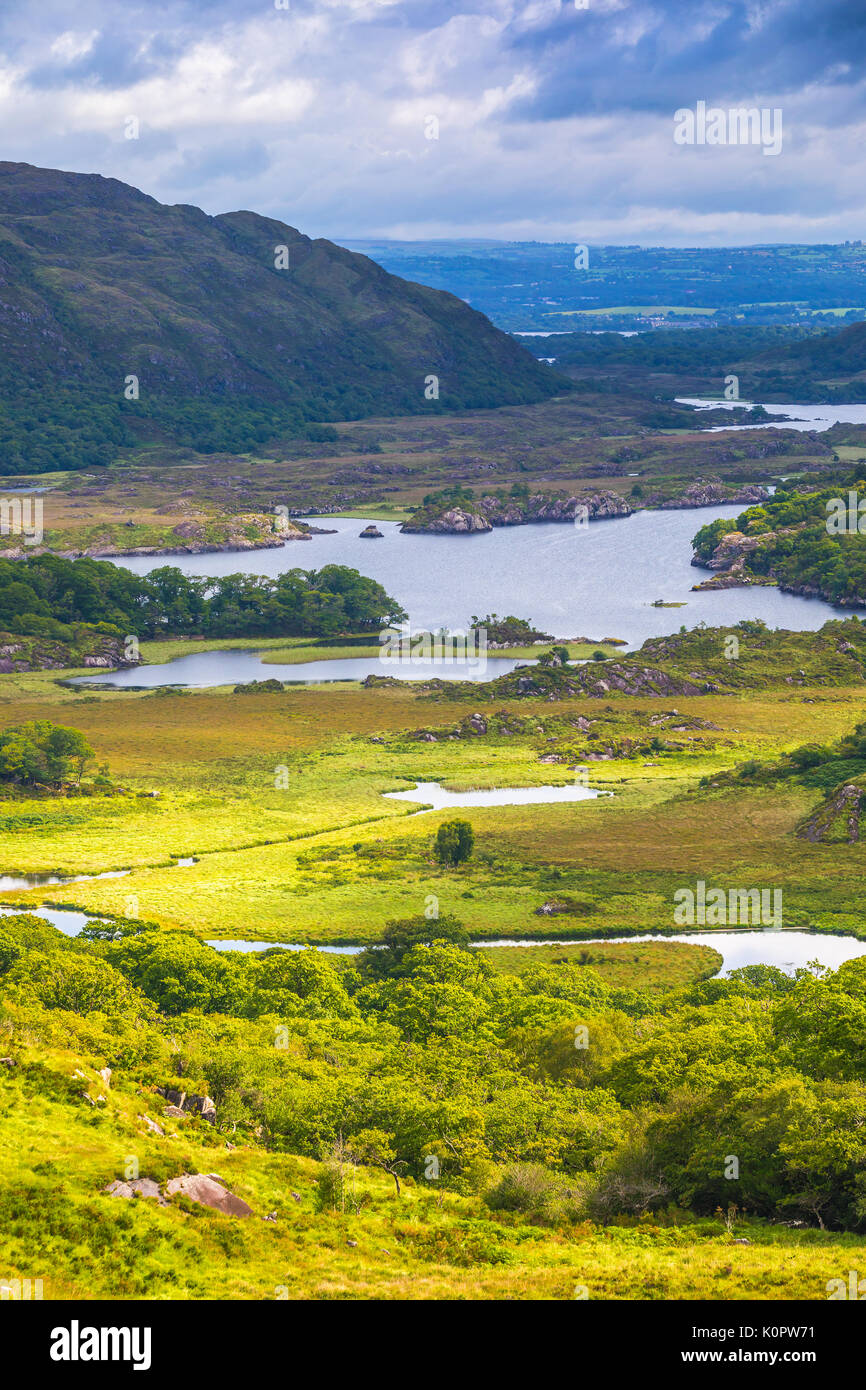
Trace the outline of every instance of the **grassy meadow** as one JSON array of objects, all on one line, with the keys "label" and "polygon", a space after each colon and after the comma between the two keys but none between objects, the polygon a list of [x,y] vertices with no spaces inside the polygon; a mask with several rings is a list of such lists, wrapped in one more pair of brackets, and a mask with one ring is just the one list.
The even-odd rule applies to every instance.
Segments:
[{"label": "grassy meadow", "polygon": [[[0,1198],[4,1278],[42,1278],[44,1299],[384,1300],[764,1299],[825,1298],[826,1282],[866,1263],[866,1241],[858,1236],[774,1226],[750,1218],[736,1220],[730,1232],[720,1217],[693,1218],[687,1211],[608,1226],[584,1220],[566,1230],[550,1230],[517,1214],[479,1210],[480,1168],[456,1190],[404,1176],[399,1197],[390,1176],[367,1167],[347,1171],[347,1210],[323,1210],[315,1198],[320,1165],[308,1158],[266,1152],[242,1141],[232,1150],[200,1120],[164,1120],[165,1136],[148,1135],[141,1114],[159,1115],[159,1097],[137,1094],[131,1082],[104,1084],[92,1067],[71,1052],[34,1050],[22,1056],[21,1078],[0,1075],[0,1140],[4,1177]],[[123,1200],[103,1195],[105,1186],[127,1173],[131,1154],[145,1173],[161,1180],[181,1168],[218,1174],[254,1211],[242,1221],[177,1198],[164,1207],[149,1199]],[[64,1087],[105,1099],[94,1108],[62,1098]]]},{"label": "grassy meadow", "polygon": [[[0,677],[0,710],[5,724],[46,718],[82,728],[126,794],[79,799],[47,797],[0,802],[7,871],[79,874],[131,867],[130,876],[14,894],[21,903],[43,900],[192,930],[203,936],[328,943],[376,941],[386,920],[420,912],[431,893],[476,936],[592,936],[597,930],[670,928],[673,890],[714,873],[745,887],[769,882],[784,888],[785,925],[850,930],[856,926],[861,847],[805,843],[794,831],[820,795],[794,782],[780,788],[698,788],[698,781],[751,758],[770,758],[799,743],[836,739],[864,716],[864,696],[852,689],[678,698],[670,724],[699,723],[667,738],[672,750],[585,762],[573,721],[589,717],[614,744],[652,734],[657,710],[644,699],[564,700],[552,706],[513,699],[497,713],[523,722],[518,734],[465,732],[472,703],[436,704],[407,687],[367,690],[349,683],[235,695],[228,691],[75,693],[45,674]],[[575,766],[587,767],[590,786],[611,795],[567,804],[473,808],[469,813],[478,845],[470,864],[446,871],[431,856],[432,836],[451,811],[422,811],[382,794],[434,780],[453,790],[571,783]],[[537,910],[556,894],[576,895],[578,911],[544,918]],[[180,870],[168,866],[178,857],[197,856],[199,863]],[[431,729],[436,743],[417,736]]]}]

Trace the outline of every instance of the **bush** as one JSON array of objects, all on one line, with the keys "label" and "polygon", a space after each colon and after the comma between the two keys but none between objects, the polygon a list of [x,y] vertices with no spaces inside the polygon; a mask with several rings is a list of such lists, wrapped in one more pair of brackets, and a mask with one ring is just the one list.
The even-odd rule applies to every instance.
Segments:
[{"label": "bush", "polygon": [[522,1213],[537,1218],[553,1221],[559,1219],[576,1220],[580,1216],[581,1199],[578,1190],[559,1176],[548,1171],[543,1165],[535,1163],[517,1163],[506,1168],[498,1182],[485,1193],[483,1200],[490,1209]]}]

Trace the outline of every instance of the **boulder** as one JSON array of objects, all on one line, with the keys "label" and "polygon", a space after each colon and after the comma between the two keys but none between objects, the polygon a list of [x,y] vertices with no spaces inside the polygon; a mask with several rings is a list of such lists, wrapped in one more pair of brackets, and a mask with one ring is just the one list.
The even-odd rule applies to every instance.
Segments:
[{"label": "boulder", "polygon": [[216,1116],[216,1105],[210,1097],[189,1093],[168,1088],[157,1088],[159,1093],[173,1106],[185,1114],[198,1113],[210,1123],[214,1123]]},{"label": "boulder", "polygon": [[103,1190],[109,1195],[129,1199],[133,1198],[137,1193],[143,1198],[151,1198],[157,1200],[163,1207],[167,1204],[161,1193],[159,1186],[154,1180],[147,1178],[140,1178],[126,1181],[115,1180]]},{"label": "boulder", "polygon": [[137,1117],[150,1132],[162,1136],[164,1135],[164,1131],[161,1126],[146,1115],[142,1114]]},{"label": "boulder", "polygon": [[247,1203],[229,1191],[221,1182],[210,1176],[198,1174],[184,1174],[168,1181],[165,1186],[165,1197],[184,1195],[193,1201],[226,1214],[244,1218],[252,1215],[252,1210]]}]

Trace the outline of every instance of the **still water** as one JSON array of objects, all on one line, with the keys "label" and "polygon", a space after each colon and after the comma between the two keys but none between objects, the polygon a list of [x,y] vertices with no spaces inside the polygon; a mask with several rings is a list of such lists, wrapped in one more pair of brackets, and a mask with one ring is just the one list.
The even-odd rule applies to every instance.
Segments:
[{"label": "still water", "polygon": [[513,659],[488,657],[484,662],[465,661],[429,662],[382,660],[378,658],[354,658],[296,663],[264,663],[259,653],[235,650],[193,653],[164,664],[154,664],[69,679],[68,684],[134,688],[138,689],[165,686],[204,688],[272,679],[303,684],[342,681],[361,681],[369,674],[406,680],[421,681],[436,678],[447,680],[488,681],[507,673],[519,664],[532,664]]},{"label": "still water", "polygon": [[[586,939],[577,943],[554,938],[486,941],[475,943],[478,948],[550,946],[555,945],[603,945],[616,940],[677,942],[710,946],[723,956],[723,964],[719,974],[724,975],[734,969],[753,964],[773,965],[789,974],[815,960],[835,970],[845,961],[866,955],[866,943],[852,937],[766,929],[762,930],[722,931],[684,934],[673,937],[650,934],[625,938]],[[102,919],[80,911],[39,906],[28,909],[2,905],[0,915],[29,911],[49,922],[66,935],[77,936],[88,922],[97,922]],[[257,952],[272,949],[299,951],[309,948],[306,944],[233,939],[211,940],[204,943],[219,951]],[[316,949],[328,954],[355,955],[365,948],[355,945],[319,945]]]},{"label": "still water", "polygon": [[448,790],[436,782],[417,783],[413,789],[382,794],[388,799],[423,804],[425,808],[437,810],[455,807],[470,807],[562,803],[596,798],[603,793],[575,783],[563,786],[546,785],[533,787],[476,789],[461,792]]},{"label": "still water", "polygon": [[[291,542],[280,548],[195,555],[130,557],[117,563],[138,574],[172,563],[190,575],[219,576],[240,572],[273,576],[293,568],[320,568],[328,563],[350,566],[378,581],[408,611],[413,628],[465,628],[472,614],[517,614],[557,637],[621,638],[630,644],[699,624],[728,626],[744,618],[762,618],[769,626],[812,631],[838,613],[830,605],[763,587],[691,593],[691,587],[709,574],[691,566],[691,539],[700,528],[719,517],[734,517],[743,506],[731,504],[719,507],[645,512],[579,527],[568,524],[539,524],[502,528],[477,535],[411,535],[401,533],[396,522],[377,521],[383,540],[360,540],[365,519],[319,518],[311,520],[335,528],[335,534],[317,535],[309,542]],[[686,605],[672,610],[650,606],[657,599]]]},{"label": "still water", "polygon": [[[770,415],[792,417],[785,419],[709,427],[709,433],[737,429],[772,428],[822,432],[836,423],[866,423],[866,404],[837,404],[831,405],[763,403],[763,407]],[[744,420],[748,420],[748,415],[754,403],[745,401],[731,401],[723,399],[709,400],[701,398],[676,398],[678,403],[689,405],[698,410],[707,409],[741,410],[745,412]]]}]

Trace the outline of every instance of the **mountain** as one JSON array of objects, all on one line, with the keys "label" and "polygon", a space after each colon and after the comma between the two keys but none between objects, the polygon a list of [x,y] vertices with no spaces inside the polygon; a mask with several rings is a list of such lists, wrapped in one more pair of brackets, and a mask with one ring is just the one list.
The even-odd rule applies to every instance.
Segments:
[{"label": "mountain", "polygon": [[[310,423],[392,414],[425,413],[530,403],[567,389],[567,383],[479,313],[449,293],[392,276],[368,258],[246,210],[212,217],[189,205],[168,206],[115,179],[0,162],[0,448],[5,473],[108,463],[120,447],[151,438],[203,449],[242,450],[281,434],[310,434]],[[125,382],[138,378],[139,399],[125,399]]]}]

